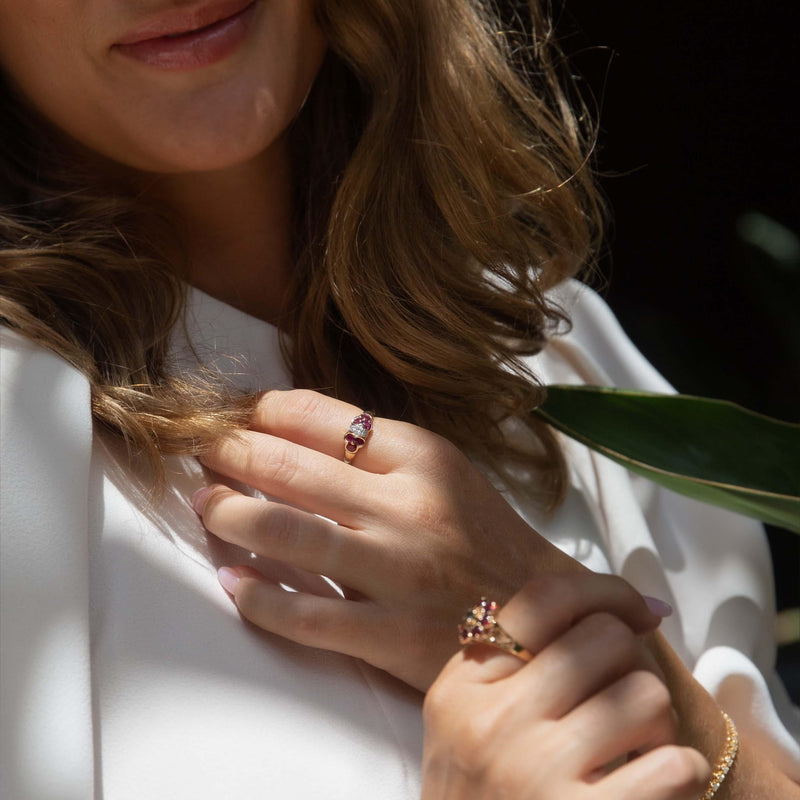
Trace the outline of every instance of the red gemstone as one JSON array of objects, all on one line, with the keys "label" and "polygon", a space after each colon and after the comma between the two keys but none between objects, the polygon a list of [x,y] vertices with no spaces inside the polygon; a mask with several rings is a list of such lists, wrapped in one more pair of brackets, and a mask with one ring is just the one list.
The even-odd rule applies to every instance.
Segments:
[{"label": "red gemstone", "polygon": [[362,425],[367,431],[371,430],[372,424],[372,420],[369,415],[364,414],[360,414],[353,420],[352,425]]}]

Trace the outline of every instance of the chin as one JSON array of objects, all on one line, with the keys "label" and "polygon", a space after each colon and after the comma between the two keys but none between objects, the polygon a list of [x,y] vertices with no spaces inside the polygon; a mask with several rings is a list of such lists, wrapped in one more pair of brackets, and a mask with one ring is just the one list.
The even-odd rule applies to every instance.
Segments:
[{"label": "chin", "polygon": [[[122,147],[106,150],[105,155],[127,167],[144,172],[170,174],[222,170],[248,162],[269,148],[279,139],[294,117],[295,103],[277,101],[267,92],[252,92],[237,103],[214,102],[219,98],[207,98],[191,104],[143,108],[135,125],[131,126],[129,120],[122,121],[119,127],[126,129]],[[285,113],[288,107],[293,113]]]},{"label": "chin", "polygon": [[277,136],[259,138],[252,141],[243,141],[239,137],[235,141],[214,139],[181,140],[171,145],[165,145],[148,157],[143,157],[139,162],[126,165],[145,172],[176,175],[183,173],[214,172],[234,168],[251,161],[269,149],[281,137]]}]

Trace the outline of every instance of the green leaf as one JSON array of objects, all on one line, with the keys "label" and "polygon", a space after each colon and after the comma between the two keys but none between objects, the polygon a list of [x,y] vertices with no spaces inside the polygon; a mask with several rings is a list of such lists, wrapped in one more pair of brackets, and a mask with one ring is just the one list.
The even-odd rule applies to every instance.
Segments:
[{"label": "green leaf", "polygon": [[665,395],[589,386],[548,385],[547,401],[535,412],[559,431],[614,460],[630,470],[674,491],[800,533],[800,425],[779,421],[748,410],[729,402],[682,395]]}]

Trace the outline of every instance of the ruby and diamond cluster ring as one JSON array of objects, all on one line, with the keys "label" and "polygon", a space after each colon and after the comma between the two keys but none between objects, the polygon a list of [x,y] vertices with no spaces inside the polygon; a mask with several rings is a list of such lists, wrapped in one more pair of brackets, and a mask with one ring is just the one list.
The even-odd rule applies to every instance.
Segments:
[{"label": "ruby and diamond cluster ring", "polygon": [[358,452],[365,444],[373,428],[374,422],[374,417],[371,412],[363,411],[353,419],[344,437],[344,461],[350,463]]},{"label": "ruby and diamond cluster ring", "polygon": [[481,644],[492,646],[516,656],[524,661],[532,660],[532,654],[520,644],[503,629],[495,616],[498,611],[498,604],[484,597],[467,614],[462,622],[458,627],[460,645]]}]

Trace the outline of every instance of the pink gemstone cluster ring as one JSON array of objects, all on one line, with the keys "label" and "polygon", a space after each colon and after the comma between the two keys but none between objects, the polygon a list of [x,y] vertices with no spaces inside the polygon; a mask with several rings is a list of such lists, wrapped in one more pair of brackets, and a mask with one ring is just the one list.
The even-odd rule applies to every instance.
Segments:
[{"label": "pink gemstone cluster ring", "polygon": [[509,635],[501,626],[495,617],[498,607],[496,602],[482,598],[480,602],[469,611],[462,622],[458,627],[460,645],[481,644],[492,646],[509,653],[527,662],[533,658],[532,654]]},{"label": "pink gemstone cluster ring", "polygon": [[347,431],[344,436],[344,461],[350,463],[358,452],[365,444],[373,428],[374,422],[374,417],[372,413],[363,411],[353,419]]}]

